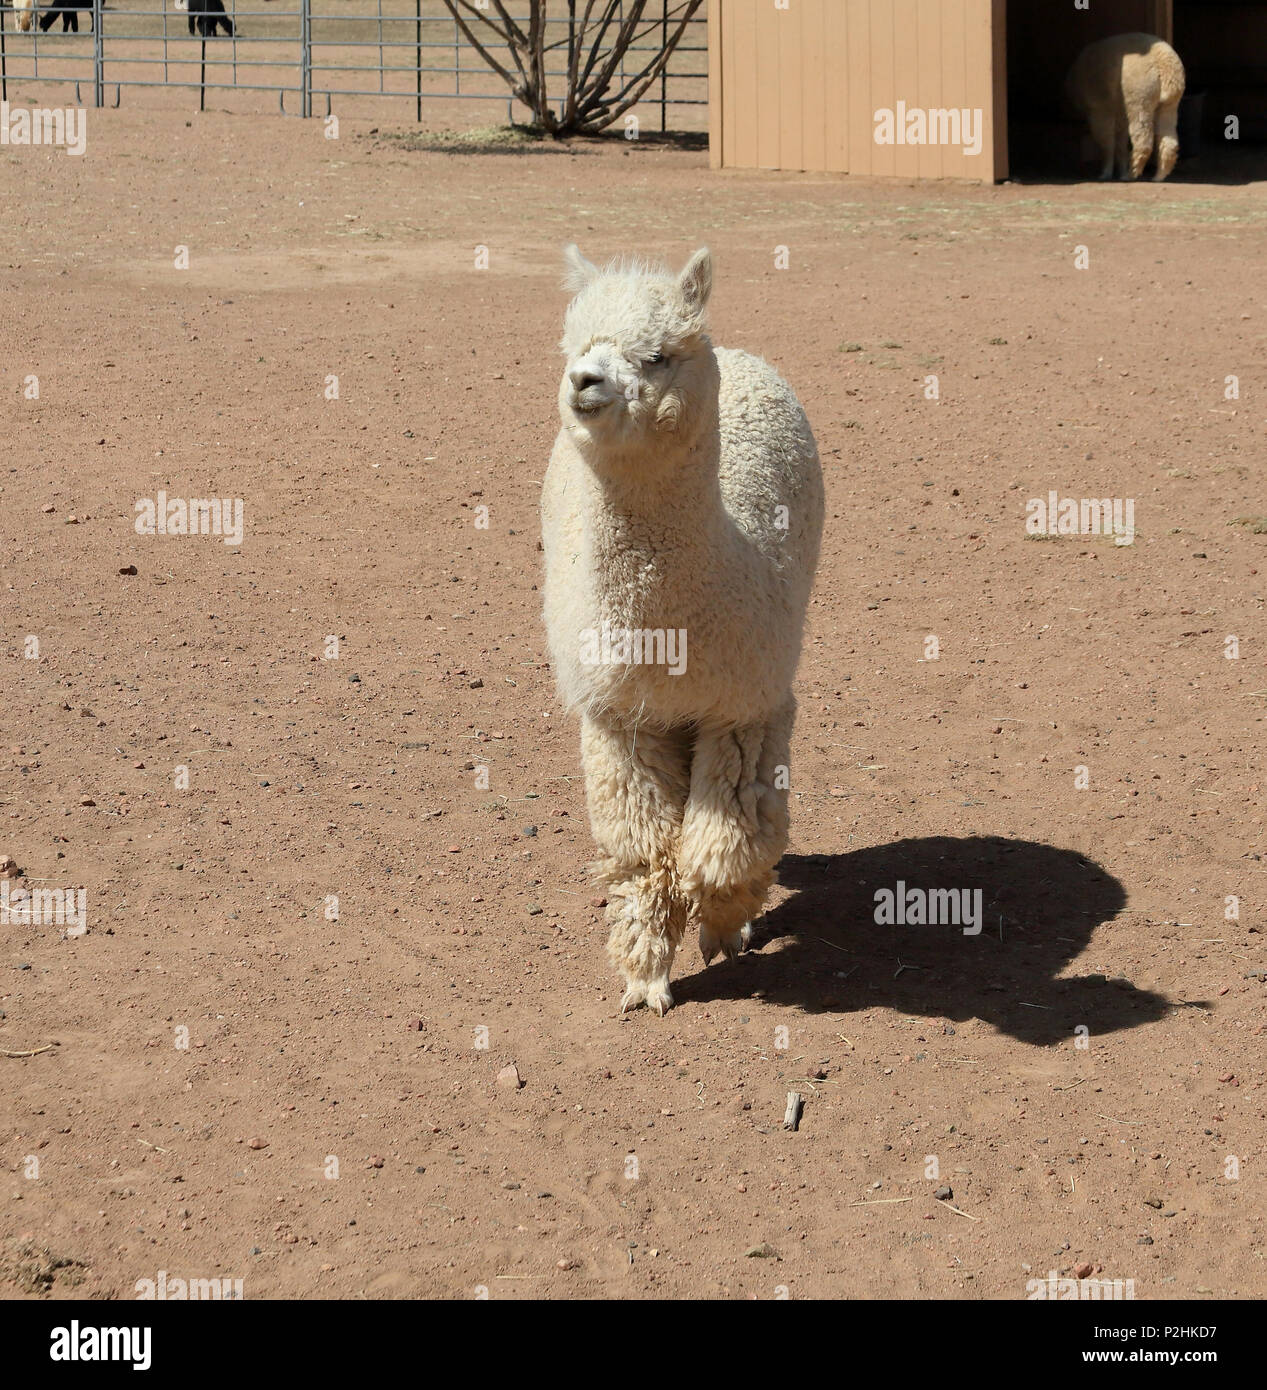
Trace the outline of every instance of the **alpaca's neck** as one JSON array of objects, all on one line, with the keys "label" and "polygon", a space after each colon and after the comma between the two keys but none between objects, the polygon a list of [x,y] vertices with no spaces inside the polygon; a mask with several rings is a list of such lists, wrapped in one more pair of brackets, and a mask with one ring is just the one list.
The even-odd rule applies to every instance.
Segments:
[{"label": "alpaca's neck", "polygon": [[673,466],[662,472],[669,460],[659,455],[653,477],[624,469],[596,474],[598,486],[592,502],[596,510],[588,527],[593,569],[608,595],[620,595],[619,607],[628,618],[656,616],[665,593],[676,595],[681,587],[681,572],[714,567],[709,555],[723,545],[726,526],[717,467],[717,451],[702,444],[673,460]]},{"label": "alpaca's neck", "polygon": [[720,439],[716,409],[677,430],[651,433],[627,444],[581,450],[595,481],[605,510],[651,521],[653,517],[681,516],[720,505],[719,467]]},{"label": "alpaca's neck", "polygon": [[706,441],[697,441],[693,446],[682,448],[680,443],[670,442],[656,449],[650,458],[645,453],[617,461],[605,457],[592,465],[601,506],[614,519],[624,516],[633,521],[652,522],[655,518],[673,519],[677,525],[692,515],[699,521],[703,513],[720,505],[717,450]]}]

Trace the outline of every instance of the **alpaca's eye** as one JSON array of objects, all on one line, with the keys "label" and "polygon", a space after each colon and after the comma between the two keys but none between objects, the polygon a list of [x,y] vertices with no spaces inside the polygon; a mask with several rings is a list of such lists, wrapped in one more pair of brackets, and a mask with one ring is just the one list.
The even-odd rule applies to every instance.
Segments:
[{"label": "alpaca's eye", "polygon": [[664,354],[657,352],[643,359],[645,366],[655,366],[662,365],[666,360]]}]

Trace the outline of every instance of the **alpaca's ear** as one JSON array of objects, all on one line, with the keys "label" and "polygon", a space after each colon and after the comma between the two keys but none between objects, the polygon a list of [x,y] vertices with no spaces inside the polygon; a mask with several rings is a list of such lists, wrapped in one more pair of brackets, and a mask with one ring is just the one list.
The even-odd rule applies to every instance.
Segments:
[{"label": "alpaca's ear", "polygon": [[594,278],[599,274],[597,267],[585,258],[576,244],[569,244],[564,251],[565,268],[564,288],[573,293],[579,293]]},{"label": "alpaca's ear", "polygon": [[707,304],[712,290],[712,259],[710,250],[706,247],[696,251],[689,261],[679,277],[679,287],[689,310],[702,311]]}]

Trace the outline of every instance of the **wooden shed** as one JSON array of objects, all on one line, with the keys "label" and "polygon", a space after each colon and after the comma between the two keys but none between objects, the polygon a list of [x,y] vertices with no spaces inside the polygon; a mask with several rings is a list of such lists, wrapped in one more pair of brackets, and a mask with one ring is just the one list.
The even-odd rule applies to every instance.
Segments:
[{"label": "wooden shed", "polygon": [[[1041,153],[1054,131],[1069,143],[1078,141],[1077,129],[1060,110],[1060,90],[1067,67],[1085,44],[1114,33],[1146,31],[1173,41],[1176,6],[1201,0],[1093,0],[1081,9],[1074,0],[710,0],[710,157],[714,168],[780,169],[915,178],[964,178],[994,181],[1007,178],[1023,132]],[[1241,9],[1261,8],[1245,0]]]}]

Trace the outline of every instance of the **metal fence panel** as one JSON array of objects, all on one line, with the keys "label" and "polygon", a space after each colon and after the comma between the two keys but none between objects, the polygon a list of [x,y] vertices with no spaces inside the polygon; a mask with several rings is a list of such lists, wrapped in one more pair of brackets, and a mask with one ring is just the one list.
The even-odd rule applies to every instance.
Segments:
[{"label": "metal fence panel", "polygon": [[[89,9],[59,10],[56,0],[40,0],[29,31],[18,30],[18,10],[0,9],[0,95],[7,97],[7,81],[73,84],[80,105],[91,85],[93,106],[120,105],[124,88],[196,89],[203,110],[208,90],[275,94],[282,112],[311,117],[318,102],[330,114],[335,98],[370,97],[410,101],[420,122],[427,98],[505,103],[512,120],[515,104],[503,83],[465,39],[451,15],[435,0],[284,0],[281,8],[260,0],[223,0],[233,33],[207,37],[193,33],[185,0],[92,1]],[[691,20],[667,70],[639,104],[659,108],[661,129],[667,129],[670,109],[707,107],[707,20],[701,13]],[[664,10],[650,19],[634,53],[656,51],[669,31]],[[564,39],[567,17],[549,19],[547,28],[562,27],[550,50],[557,66],[546,65],[549,77],[566,76]],[[92,24],[91,36],[68,28],[82,19]]]}]

